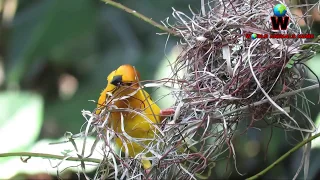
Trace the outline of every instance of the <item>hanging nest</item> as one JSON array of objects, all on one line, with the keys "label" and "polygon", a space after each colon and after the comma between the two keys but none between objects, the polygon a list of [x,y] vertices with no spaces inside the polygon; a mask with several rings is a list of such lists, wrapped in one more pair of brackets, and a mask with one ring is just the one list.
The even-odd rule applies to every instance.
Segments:
[{"label": "hanging nest", "polygon": [[[135,158],[119,156],[112,145],[112,139],[116,136],[112,130],[106,128],[105,121],[100,121],[107,116],[104,111],[98,116],[86,111],[82,112],[88,123],[85,135],[93,135],[106,144],[103,150],[105,158],[99,166],[95,179],[111,179],[116,177],[120,179],[188,179],[192,178],[201,179],[209,178],[212,169],[225,152],[235,158],[235,151],[231,140],[239,123],[246,123],[248,128],[255,127],[255,122],[264,121],[268,124],[288,130],[295,130],[307,133],[314,132],[316,128],[308,114],[308,103],[305,98],[304,91],[317,88],[317,84],[303,89],[302,85],[306,78],[306,67],[303,63],[312,58],[319,49],[318,42],[308,43],[306,39],[293,38],[289,39],[278,39],[268,38],[252,40],[245,35],[250,34],[304,34],[298,24],[299,19],[295,18],[288,9],[287,14],[290,18],[288,29],[284,31],[272,31],[270,18],[273,14],[272,10],[275,4],[284,3],[279,1],[233,1],[224,0],[206,2],[202,1],[201,12],[197,13],[192,11],[189,16],[174,9],[173,14],[175,24],[163,23],[175,31],[182,37],[179,43],[183,50],[172,67],[174,75],[170,78],[170,82],[175,84],[171,93],[175,101],[173,108],[176,112],[159,126],[160,131],[155,142],[149,144],[145,151],[153,154],[149,158],[154,166],[148,174],[143,170],[139,161],[140,156]],[[304,106],[298,106],[298,98],[303,102]],[[162,86],[168,80],[162,80]],[[176,74],[182,74],[182,78]],[[132,141],[139,142],[133,138]]]},{"label": "hanging nest", "polygon": [[[262,38],[252,39],[250,34],[267,34],[269,38],[271,34],[304,34],[297,22],[301,19],[294,18],[289,8],[287,14],[290,18],[289,26],[286,31],[272,30],[270,17],[273,16],[273,9],[274,5],[285,2],[279,1],[223,1],[217,2],[211,1],[202,6],[201,13],[192,13],[192,18],[179,11],[174,10],[173,14],[176,24],[168,25],[183,37],[180,44],[183,50],[173,66],[173,74],[178,74],[182,72],[184,83],[180,83],[180,91],[174,95],[176,99],[175,107],[178,109],[170,126],[166,126],[164,132],[179,132],[179,137],[173,138],[168,137],[168,144],[182,144],[193,149],[182,153],[172,152],[167,158],[182,157],[186,161],[183,168],[176,164],[177,172],[176,176],[183,179],[191,177],[201,178],[208,170],[208,165],[214,164],[223,152],[228,151],[235,158],[236,154],[231,140],[236,130],[238,124],[242,122],[247,123],[248,128],[254,127],[254,122],[263,121],[270,125],[280,127],[287,131],[296,130],[306,133],[314,132],[316,128],[308,113],[308,102],[305,98],[304,91],[317,88],[318,84],[302,89],[302,85],[306,79],[306,67],[305,62],[313,57],[320,50],[318,42],[308,44],[306,39],[293,38],[289,39]],[[298,99],[302,100],[303,107],[297,105]],[[176,75],[171,78],[182,81]]]}]

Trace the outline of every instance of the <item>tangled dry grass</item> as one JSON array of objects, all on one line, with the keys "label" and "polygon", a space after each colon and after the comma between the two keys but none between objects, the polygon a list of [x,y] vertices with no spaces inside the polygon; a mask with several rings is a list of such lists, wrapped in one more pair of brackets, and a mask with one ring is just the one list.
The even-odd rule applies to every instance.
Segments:
[{"label": "tangled dry grass", "polygon": [[[302,64],[315,55],[317,43],[309,43],[313,44],[304,49],[308,43],[306,39],[248,39],[243,35],[252,33],[263,34],[283,33],[294,34],[305,33],[298,24],[299,19],[294,17],[288,8],[287,14],[290,18],[289,28],[285,31],[278,32],[271,30],[270,16],[274,5],[285,2],[275,1],[207,1],[201,0],[201,12],[194,13],[191,9],[191,15],[174,10],[173,15],[175,24],[170,24],[168,20],[165,24],[180,34],[182,38],[179,44],[183,47],[183,51],[172,66],[173,71],[170,80],[157,81],[158,84],[167,86],[172,83],[179,87],[172,89],[171,95],[176,101],[173,107],[175,111],[174,115],[166,119],[165,123],[157,126],[160,132],[155,140],[146,147],[146,152],[153,154],[149,158],[153,163],[153,167],[150,173],[146,174],[139,162],[140,156],[135,158],[121,157],[112,144],[112,139],[116,136],[106,125],[107,120],[101,121],[99,119],[105,118],[108,112],[104,111],[99,117],[88,111],[82,111],[88,122],[85,132],[86,136],[93,135],[105,143],[104,153],[106,157],[99,166],[95,179],[111,179],[115,177],[122,179],[187,179],[206,178],[223,153],[229,152],[229,157],[235,158],[236,154],[231,140],[239,123],[247,123],[248,128],[254,127],[255,122],[264,121],[268,124],[288,130],[298,130],[304,135],[315,131],[315,126],[309,116],[308,100],[305,98],[304,91],[317,88],[317,84],[302,89],[302,84],[306,79],[306,66]],[[130,140],[138,143],[142,141],[131,137]],[[293,66],[288,66],[289,60],[294,60]],[[183,78],[177,76],[178,72],[183,72]],[[302,106],[298,106],[298,99],[302,101]],[[319,3],[309,6],[318,7]]]}]

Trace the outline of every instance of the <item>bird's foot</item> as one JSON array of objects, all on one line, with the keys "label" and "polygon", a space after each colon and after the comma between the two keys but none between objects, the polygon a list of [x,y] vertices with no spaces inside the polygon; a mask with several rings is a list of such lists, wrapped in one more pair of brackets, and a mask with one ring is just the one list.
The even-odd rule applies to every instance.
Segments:
[{"label": "bird's foot", "polygon": [[151,171],[151,169],[146,169],[145,172],[147,176]]},{"label": "bird's foot", "polygon": [[160,115],[163,116],[170,116],[174,115],[175,111],[173,108],[169,108],[161,110],[160,111]]},{"label": "bird's foot", "polygon": [[[147,177],[151,171],[151,168],[147,169],[145,169],[145,173]],[[147,180],[151,180],[151,178],[149,177],[147,178],[145,179]]]}]

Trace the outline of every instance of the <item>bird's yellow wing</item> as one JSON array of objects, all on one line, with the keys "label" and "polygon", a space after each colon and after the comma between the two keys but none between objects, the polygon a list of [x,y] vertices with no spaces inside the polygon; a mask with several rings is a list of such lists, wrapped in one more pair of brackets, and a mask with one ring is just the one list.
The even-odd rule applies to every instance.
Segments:
[{"label": "bird's yellow wing", "polygon": [[[146,138],[150,139],[154,138],[155,132],[155,127],[161,120],[160,113],[160,109],[157,104],[154,103],[147,92],[139,87],[139,82],[140,76],[138,71],[130,65],[122,65],[116,70],[110,73],[107,79],[108,83],[106,88],[102,92],[99,97],[96,114],[100,113],[102,108],[104,108],[109,105],[114,105],[120,108],[126,108],[131,109],[131,112],[126,111],[120,112],[112,112],[109,120],[109,124],[117,134],[119,136],[114,140],[124,153],[126,151],[125,144],[127,145],[127,149],[129,153],[129,156],[134,157],[145,149],[144,147],[134,142],[130,142],[123,134],[122,128],[126,133],[133,138]],[[151,167],[150,161],[142,159],[143,168],[147,169]],[[123,117],[124,127],[121,127],[121,117]],[[143,142],[144,145],[150,144],[150,140]],[[116,99],[127,96],[125,99]],[[137,114],[133,111],[139,112]]]}]

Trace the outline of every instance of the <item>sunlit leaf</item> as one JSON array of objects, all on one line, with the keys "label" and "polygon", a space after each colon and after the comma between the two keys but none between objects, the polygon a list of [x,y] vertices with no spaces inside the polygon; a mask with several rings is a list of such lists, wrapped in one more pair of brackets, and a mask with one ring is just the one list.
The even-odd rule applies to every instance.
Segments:
[{"label": "sunlit leaf", "polygon": [[[43,117],[43,108],[44,106],[42,97],[38,95],[24,92],[4,92],[0,94],[0,107],[1,111],[0,116],[0,142],[1,146],[0,151],[2,153],[16,151],[22,151],[26,148],[30,146],[38,137],[42,125]],[[0,164],[6,160],[6,158],[0,158]]]}]

